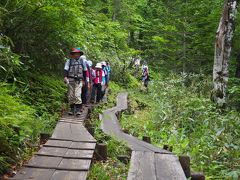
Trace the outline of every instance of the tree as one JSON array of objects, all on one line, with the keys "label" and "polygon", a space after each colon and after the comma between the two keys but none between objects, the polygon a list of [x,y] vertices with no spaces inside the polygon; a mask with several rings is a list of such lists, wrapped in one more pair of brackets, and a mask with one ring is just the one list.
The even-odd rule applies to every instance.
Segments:
[{"label": "tree", "polygon": [[229,73],[228,65],[231,52],[231,46],[234,30],[234,25],[237,8],[237,1],[235,0],[226,0],[225,3],[223,12],[222,16],[220,20],[219,26],[217,30],[215,46],[214,64],[213,71],[213,83],[214,87],[213,92],[213,99],[217,104],[218,106],[223,107],[226,105],[226,97],[227,85]]}]

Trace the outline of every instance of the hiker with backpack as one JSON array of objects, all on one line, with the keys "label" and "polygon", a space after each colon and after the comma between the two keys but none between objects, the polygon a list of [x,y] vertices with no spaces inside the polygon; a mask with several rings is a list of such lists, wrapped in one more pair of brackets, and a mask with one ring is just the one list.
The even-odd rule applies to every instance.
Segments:
[{"label": "hiker with backpack", "polygon": [[81,97],[82,99],[82,103],[83,105],[87,105],[87,103],[89,92],[90,85],[89,83],[90,79],[89,76],[90,72],[90,68],[87,62],[87,59],[85,55],[82,55],[81,58],[86,66],[87,67],[86,74],[86,79],[84,83],[83,82],[82,91]]},{"label": "hiker with backpack", "polygon": [[108,71],[106,67],[106,65],[107,65],[105,61],[101,62],[103,74],[102,75],[102,94],[101,98],[102,100],[106,92],[106,90],[108,86],[108,79],[109,81],[108,76]]},{"label": "hiker with backpack", "polygon": [[83,57],[82,59],[83,53],[80,48],[72,48],[70,52],[70,59],[67,60],[65,64],[64,71],[64,81],[68,86],[68,101],[70,105],[70,110],[67,114],[72,115],[74,114],[79,115],[81,114],[82,102],[81,93],[82,95],[82,88],[86,81],[86,77],[87,67]]},{"label": "hiker with backpack", "polygon": [[110,80],[111,67],[109,62],[106,62],[106,67],[108,74],[108,84]]},{"label": "hiker with backpack", "polygon": [[144,87],[148,90],[148,83],[150,79],[149,76],[149,72],[148,67],[145,63],[142,67],[142,83]]},{"label": "hiker with backpack", "polygon": [[93,64],[91,60],[88,60],[87,62],[88,68],[89,80],[88,84],[89,83],[88,87],[87,100],[87,104],[90,103],[91,99],[92,91],[93,82],[94,70],[92,67]]},{"label": "hiker with backpack", "polygon": [[93,69],[92,80],[93,84],[92,88],[92,92],[91,101],[93,103],[95,103],[95,100],[96,98],[96,102],[99,103],[101,99],[102,95],[102,89],[103,73],[104,73],[102,69],[102,65],[101,63],[97,63],[94,70]]}]

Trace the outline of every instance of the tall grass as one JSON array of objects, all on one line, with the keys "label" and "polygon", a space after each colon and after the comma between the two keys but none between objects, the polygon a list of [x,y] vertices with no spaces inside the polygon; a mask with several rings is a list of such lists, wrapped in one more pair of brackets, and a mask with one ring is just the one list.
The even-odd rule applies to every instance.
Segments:
[{"label": "tall grass", "polygon": [[[238,157],[240,156],[240,113],[234,108],[230,107],[223,111],[216,108],[215,104],[210,101],[211,83],[211,79],[203,75],[190,74],[190,75],[183,74],[181,75],[171,74],[167,76],[153,75],[154,77],[150,87],[150,93],[141,93],[137,91],[130,96],[130,104],[132,104],[132,111],[135,114],[125,114],[121,121],[123,128],[128,130],[131,133],[137,136],[147,135],[151,137],[155,145],[162,147],[164,143],[174,147],[174,152],[178,154],[190,154],[192,161],[192,169],[199,171],[203,171],[209,179],[239,179],[240,170],[240,161]],[[146,105],[142,109],[142,104]]]}]

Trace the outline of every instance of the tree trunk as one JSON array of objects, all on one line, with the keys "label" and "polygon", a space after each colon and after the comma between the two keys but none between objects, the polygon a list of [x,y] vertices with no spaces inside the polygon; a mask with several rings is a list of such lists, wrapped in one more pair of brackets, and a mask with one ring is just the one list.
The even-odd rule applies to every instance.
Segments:
[{"label": "tree trunk", "polygon": [[219,25],[216,35],[215,50],[214,62],[213,73],[213,83],[214,87],[213,92],[213,99],[217,104],[220,107],[225,107],[226,103],[226,96],[228,77],[229,72],[228,67],[229,60],[231,52],[231,44],[233,36],[234,28],[234,24],[237,7],[237,0],[226,0],[225,2],[224,9]]},{"label": "tree trunk", "polygon": [[142,43],[144,35],[142,31],[140,30],[138,38],[139,38],[138,41],[138,45],[140,50],[144,50],[143,45],[143,41]]},{"label": "tree trunk", "polygon": [[119,15],[121,7],[121,0],[113,0],[113,10],[112,21],[116,21],[118,15]]},{"label": "tree trunk", "polygon": [[236,78],[240,78],[240,54],[239,52],[236,58],[237,63],[236,68],[236,72],[235,76]]},{"label": "tree trunk", "polygon": [[130,30],[129,35],[129,43],[130,47],[134,47],[135,43],[134,31],[132,30]]}]

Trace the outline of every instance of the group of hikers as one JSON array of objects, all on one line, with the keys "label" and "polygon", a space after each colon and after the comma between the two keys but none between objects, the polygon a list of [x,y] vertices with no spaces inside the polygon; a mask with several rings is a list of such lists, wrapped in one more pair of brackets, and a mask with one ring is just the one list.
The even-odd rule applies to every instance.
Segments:
[{"label": "group of hikers", "polygon": [[[142,74],[141,78],[143,87],[145,87],[148,91],[148,83],[150,80],[150,78],[148,66],[145,60],[142,64]],[[134,57],[132,61],[135,67],[135,76],[137,76],[140,68],[141,62],[141,61],[140,57]]]},{"label": "group of hikers", "polygon": [[70,115],[81,115],[82,109],[82,105],[84,104],[86,105],[90,103],[99,103],[103,98],[108,87],[110,76],[111,69],[109,63],[104,61],[97,63],[93,68],[93,62],[87,59],[83,52],[80,48],[72,48],[70,52],[70,59],[67,60],[64,67],[64,81],[68,86],[68,101],[70,105],[70,111],[67,113]]},{"label": "group of hikers", "polygon": [[[90,60],[88,60],[81,49],[77,47],[78,48],[72,48],[70,52],[70,59],[67,60],[64,67],[64,81],[68,86],[68,102],[70,105],[70,111],[67,113],[70,115],[81,115],[83,105],[87,105],[90,103],[99,103],[104,97],[109,84],[111,68],[109,63],[105,61],[100,62],[93,66],[93,62]],[[142,66],[142,84],[147,90],[149,79],[149,69],[145,61]],[[137,73],[140,68],[140,58],[134,58],[134,63]]]}]

